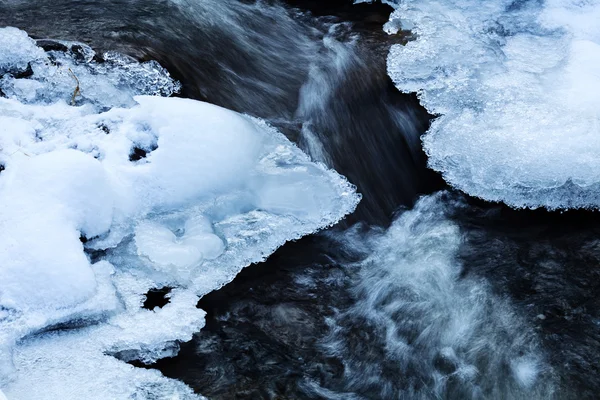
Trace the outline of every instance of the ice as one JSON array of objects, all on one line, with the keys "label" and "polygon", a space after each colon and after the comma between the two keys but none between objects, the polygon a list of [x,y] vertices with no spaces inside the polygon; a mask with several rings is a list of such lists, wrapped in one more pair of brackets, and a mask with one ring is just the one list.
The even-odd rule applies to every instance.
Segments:
[{"label": "ice", "polygon": [[[42,44],[50,42],[54,44],[53,48],[61,45],[66,51],[52,50],[46,53],[29,38],[25,32],[10,28],[0,28],[0,85],[5,96],[26,103],[36,104],[45,103],[50,104],[59,99],[73,105],[92,104],[99,110],[120,106],[133,106],[133,95],[152,95],[169,96],[180,90],[180,84],[171,79],[167,71],[154,61],[140,63],[130,57],[112,52],[98,55],[86,45],[67,41],[55,41],[41,40]],[[26,70],[28,65],[33,75],[20,79],[13,78]]]},{"label": "ice", "polygon": [[36,46],[34,41],[24,32],[15,28],[10,27],[1,29],[2,41],[0,45],[0,75],[7,73],[14,73],[24,71],[30,61],[46,58],[44,52]]},{"label": "ice", "polygon": [[186,229],[184,234],[181,238],[177,238],[175,234],[165,226],[160,224],[149,222],[145,222],[138,225],[135,234],[136,245],[140,256],[146,256],[153,262],[159,265],[173,265],[180,268],[198,264],[204,259],[213,260],[220,256],[223,252],[225,246],[222,240],[216,234],[203,232],[197,233],[192,233],[187,230],[189,220],[186,224]]},{"label": "ice", "polygon": [[[343,177],[310,159],[277,131],[262,121],[215,106],[187,99],[160,97],[172,94],[178,86],[156,62],[140,63],[115,53],[102,55],[104,62],[98,62],[95,52],[81,44],[60,42],[64,49],[44,52],[20,30],[0,28],[0,60],[9,70],[0,81],[0,130],[0,228],[0,390],[10,399],[200,398],[186,386],[161,376],[157,371],[134,368],[123,361],[152,362],[177,353],[180,341],[188,341],[204,324],[204,312],[196,307],[199,297],[231,281],[243,267],[264,259],[283,244],[336,223],[355,208],[361,198]],[[170,287],[169,304],[151,311],[142,308],[148,289]],[[16,66],[31,65],[33,75],[13,73]],[[9,49],[18,42],[19,51]],[[74,92],[74,81],[81,93]]]},{"label": "ice", "polygon": [[135,368],[112,356],[120,346],[126,347],[132,355],[137,351],[136,357],[150,362],[157,356],[169,356],[173,353],[163,351],[164,347],[151,347],[169,338],[189,340],[194,329],[200,329],[203,325],[203,312],[197,309],[192,301],[198,297],[189,294],[187,298],[178,299],[175,295],[172,302],[157,312],[145,310],[133,315],[124,314],[121,318],[117,317],[107,323],[80,329],[76,331],[62,330],[45,333],[24,339],[15,350],[14,360],[18,373],[16,378],[7,387],[5,393],[9,399],[140,399],[199,399],[203,397],[192,394],[191,389],[179,382],[164,378],[158,371]]},{"label": "ice", "polygon": [[496,0],[483,2],[472,0],[438,1],[399,1],[386,29],[393,34],[399,27],[412,30],[416,35],[416,41],[393,47],[388,58],[388,71],[398,88],[406,92],[417,92],[423,105],[432,113],[439,116],[423,138],[423,145],[432,168],[440,172],[450,184],[470,194],[487,200],[502,201],[514,207],[545,207],[550,209],[597,208],[600,204],[600,75],[600,1],[570,1],[520,2]]}]

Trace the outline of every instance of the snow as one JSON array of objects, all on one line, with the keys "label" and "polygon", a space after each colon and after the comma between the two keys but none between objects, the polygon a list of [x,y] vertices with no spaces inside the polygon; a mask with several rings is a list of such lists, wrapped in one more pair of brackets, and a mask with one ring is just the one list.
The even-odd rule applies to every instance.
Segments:
[{"label": "snow", "polygon": [[[43,52],[26,34],[11,27],[0,30],[0,68],[7,72],[0,80],[0,156],[4,170],[0,172],[0,298],[0,390],[10,399],[200,398],[187,387],[150,370],[135,368],[122,361],[139,360],[147,364],[177,353],[179,341],[188,341],[204,324],[204,312],[196,307],[199,297],[231,281],[243,267],[264,259],[283,244],[331,225],[353,211],[361,197],[343,177],[310,159],[276,130],[259,120],[205,103],[185,99],[161,97],[173,94],[179,87],[156,62],[141,63],[114,53],[98,55],[83,45],[61,41],[69,50]],[[144,295],[150,288],[172,286],[168,305],[154,310],[143,309]],[[34,74],[19,78],[19,72],[30,64]]]},{"label": "snow", "polygon": [[112,205],[109,186],[101,165],[90,156],[74,150],[61,150],[32,157],[27,157],[13,164],[3,182],[0,200],[3,204],[0,214],[3,228],[0,232],[0,262],[2,266],[1,303],[4,308],[52,308],[76,305],[94,293],[95,279],[79,240],[80,232],[92,236],[105,232],[109,228],[112,215]]},{"label": "snow", "polygon": [[9,27],[2,30],[2,45],[0,48],[0,74],[16,70],[22,70],[26,69],[28,62],[45,57],[43,50],[37,47],[34,41],[30,39],[26,33],[16,28]]},{"label": "snow", "polygon": [[453,0],[395,1],[396,9],[385,29],[391,34],[401,27],[415,32],[417,38],[405,46],[394,45],[388,59],[388,71],[397,87],[404,92],[417,92],[423,105],[433,114],[439,116],[423,138],[423,146],[429,158],[430,167],[440,172],[448,183],[472,195],[518,207],[558,209],[600,207],[600,116],[600,28],[600,1],[553,0],[540,2]]}]

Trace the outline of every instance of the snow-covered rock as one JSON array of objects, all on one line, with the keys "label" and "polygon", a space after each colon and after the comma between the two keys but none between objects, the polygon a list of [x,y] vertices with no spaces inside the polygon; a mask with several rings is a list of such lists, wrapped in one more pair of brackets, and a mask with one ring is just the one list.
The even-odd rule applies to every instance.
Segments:
[{"label": "snow-covered rock", "polygon": [[[0,89],[5,96],[0,98],[0,195],[0,212],[0,390],[10,399],[196,398],[189,388],[154,371],[135,368],[115,358],[151,362],[178,352],[178,342],[187,340],[204,325],[204,312],[195,307],[199,297],[231,281],[243,267],[264,259],[282,244],[336,223],[355,208],[360,199],[353,186],[335,172],[313,162],[281,134],[262,121],[209,104],[186,99],[165,97],[178,90],[178,86],[156,62],[140,63],[118,54],[97,55],[85,46],[64,42],[69,51],[43,51],[25,33],[13,28],[0,29]],[[142,308],[145,293],[151,288],[172,286],[168,305],[151,311]],[[21,76],[13,71],[31,68],[33,75]]]}]

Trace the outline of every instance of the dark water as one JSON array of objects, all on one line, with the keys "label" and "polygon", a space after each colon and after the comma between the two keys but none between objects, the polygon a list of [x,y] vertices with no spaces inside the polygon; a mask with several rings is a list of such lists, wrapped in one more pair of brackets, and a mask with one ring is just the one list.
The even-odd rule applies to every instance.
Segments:
[{"label": "dark water", "polygon": [[[203,298],[198,305],[208,312],[206,327],[182,347],[179,356],[153,364],[167,376],[180,379],[208,398],[411,399],[597,398],[600,391],[600,306],[597,294],[600,287],[600,218],[594,213],[580,211],[561,214],[511,210],[502,206],[480,202],[450,191],[428,197],[410,211],[419,197],[446,188],[437,176],[427,170],[419,139],[431,120],[414,96],[397,93],[387,76],[384,63],[389,46],[410,39],[403,35],[387,36],[380,31],[392,8],[379,4],[352,6],[350,1],[260,1],[208,0],[200,1],[84,0],[28,1],[0,1],[0,24],[21,27],[35,37],[79,40],[101,50],[118,50],[142,59],[156,59],[184,84],[182,96],[204,100],[269,120],[316,159],[335,168],[355,183],[365,198],[356,213],[338,227],[284,246],[264,263],[248,267],[231,284]],[[164,293],[152,293],[153,302],[161,303]]]},{"label": "dark water", "polygon": [[[202,299],[198,306],[209,311],[206,327],[189,343],[184,344],[178,357],[161,361],[155,366],[168,376],[181,379],[210,398],[313,398],[318,399],[443,398],[454,399],[597,398],[598,351],[600,343],[598,285],[600,253],[598,217],[585,213],[554,214],[516,211],[467,199],[457,193],[443,195],[450,206],[422,217],[431,220],[444,213],[459,226],[462,239],[454,262],[460,265],[454,285],[463,287],[444,288],[446,277],[434,275],[435,285],[405,273],[397,277],[378,265],[356,266],[371,251],[369,241],[378,239],[379,229],[359,225],[349,232],[313,236],[283,247],[265,263],[247,268],[234,282]],[[453,312],[472,306],[474,315],[463,320],[468,343],[456,347],[474,358],[480,374],[475,380],[456,377],[460,357],[446,357],[436,333],[451,329]],[[537,383],[525,390],[515,385],[510,360],[532,356],[539,357]],[[405,303],[392,318],[397,337],[389,338],[391,327],[372,314],[394,302]],[[409,361],[391,352],[389,340],[402,340],[414,345]],[[449,291],[447,308],[437,303],[433,291]],[[374,305],[370,295],[383,286],[383,292]],[[404,306],[411,296],[419,298],[408,307]],[[441,376],[447,378],[443,385],[436,381]],[[422,293],[417,293],[415,285],[422,285]],[[418,233],[408,240],[420,241]],[[399,239],[397,245],[407,247],[406,243]],[[421,230],[417,222],[410,229]],[[420,243],[416,250],[426,253]],[[429,340],[418,344],[423,335]],[[404,260],[410,264],[413,253]]]}]

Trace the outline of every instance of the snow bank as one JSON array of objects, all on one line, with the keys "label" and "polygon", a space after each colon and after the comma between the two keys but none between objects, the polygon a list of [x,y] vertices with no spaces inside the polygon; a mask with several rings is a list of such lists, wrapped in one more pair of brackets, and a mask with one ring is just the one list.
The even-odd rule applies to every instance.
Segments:
[{"label": "snow bank", "polygon": [[515,207],[546,207],[550,209],[583,208],[599,208],[600,199],[600,60],[600,1],[550,0],[544,2],[452,0],[399,1],[386,28],[391,34],[401,28],[413,30],[417,38],[405,46],[397,45],[392,48],[388,61],[388,72],[400,91],[419,93],[422,104],[433,114],[440,115],[422,139],[431,167],[440,172],[450,184],[468,193],[488,200],[501,201]]},{"label": "snow bank", "polygon": [[[12,28],[0,29],[0,147],[0,269],[0,390],[10,399],[198,398],[185,385],[162,377],[159,372],[134,368],[120,360],[139,360],[148,364],[178,351],[178,342],[187,340],[204,325],[204,312],[194,307],[201,296],[229,282],[245,266],[263,259],[284,243],[333,224],[355,208],[360,198],[345,178],[313,162],[281,134],[263,122],[210,104],[176,98],[164,98],[179,88],[164,69],[154,62],[140,63],[117,54],[98,55],[83,45],[65,42],[39,43],[49,50],[44,51],[23,32]],[[153,310],[143,309],[144,295],[150,288],[172,286],[169,305]]]}]

